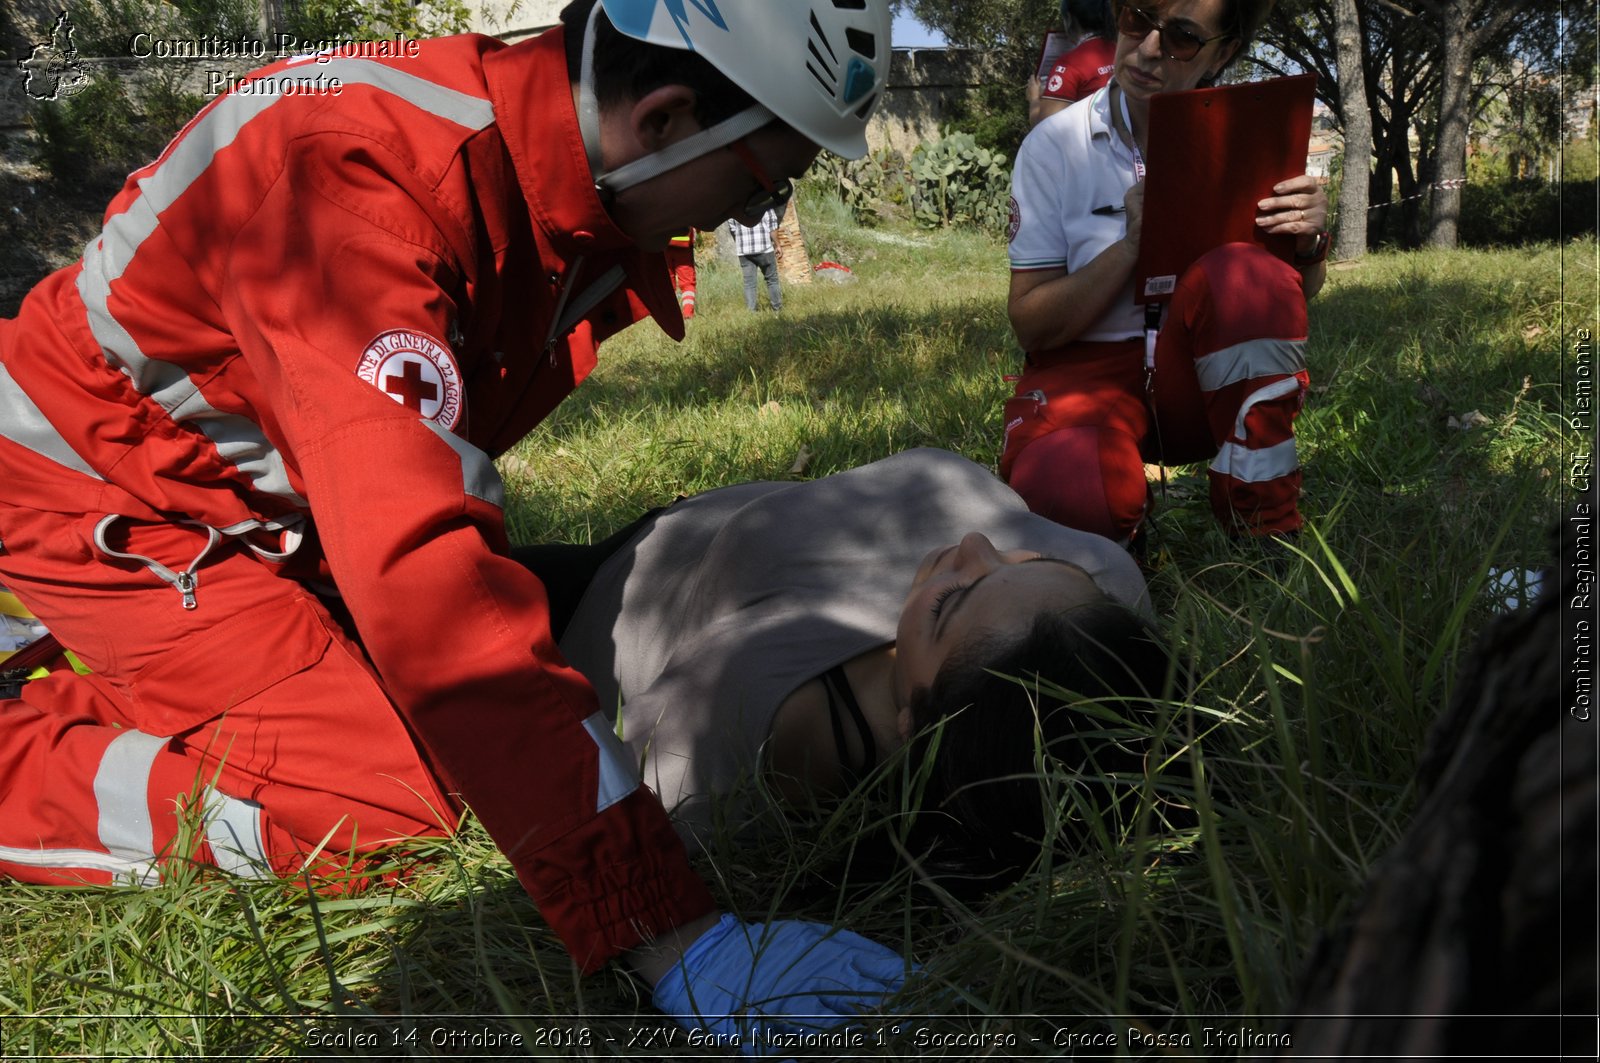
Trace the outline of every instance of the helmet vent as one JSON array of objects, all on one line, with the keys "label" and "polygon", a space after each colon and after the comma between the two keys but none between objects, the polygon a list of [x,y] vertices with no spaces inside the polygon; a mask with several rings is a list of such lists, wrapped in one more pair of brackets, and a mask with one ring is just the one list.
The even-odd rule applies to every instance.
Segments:
[{"label": "helmet vent", "polygon": [[836,9],[847,10],[866,10],[866,0],[832,0],[832,4]]},{"label": "helmet vent", "polygon": [[[876,59],[876,34],[853,27],[844,28],[845,41],[856,55],[850,56],[848,64],[841,64],[841,57],[813,10],[810,19],[812,34],[808,46],[811,59],[807,63],[807,69],[828,95],[850,105],[871,94],[877,80],[876,73],[867,61]],[[834,0],[836,6],[843,6],[839,0]]]},{"label": "helmet vent", "polygon": [[852,50],[869,59],[876,59],[876,36],[871,33],[852,27],[846,29],[846,39]]},{"label": "helmet vent", "polygon": [[835,88],[814,65],[808,62],[806,68],[807,70],[819,84],[826,94],[830,96],[835,95]]},{"label": "helmet vent", "polygon": [[868,118],[878,97],[878,93],[873,93],[859,109],[855,113],[856,117],[864,121]]},{"label": "helmet vent", "polygon": [[840,63],[838,54],[828,39],[826,32],[813,12],[810,18],[812,34],[808,47],[813,61],[807,61],[807,69],[830,96],[837,95],[839,80],[838,70]]}]

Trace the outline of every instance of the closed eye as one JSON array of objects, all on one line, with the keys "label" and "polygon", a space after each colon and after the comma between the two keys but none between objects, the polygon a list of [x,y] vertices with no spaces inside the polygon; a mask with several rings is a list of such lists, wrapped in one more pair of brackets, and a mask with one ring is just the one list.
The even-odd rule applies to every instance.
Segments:
[{"label": "closed eye", "polygon": [[946,601],[955,593],[966,588],[967,584],[963,583],[952,586],[940,592],[935,598],[931,611],[934,618],[938,618]]}]

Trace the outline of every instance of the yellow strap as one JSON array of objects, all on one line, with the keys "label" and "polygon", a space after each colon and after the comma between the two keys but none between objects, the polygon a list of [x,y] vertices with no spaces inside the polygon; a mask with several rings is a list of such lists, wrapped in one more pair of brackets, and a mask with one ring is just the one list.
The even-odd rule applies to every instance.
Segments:
[{"label": "yellow strap", "polygon": [[[76,655],[70,651],[63,651],[66,660],[73,671],[80,675],[88,675],[91,670],[78,659]],[[50,674],[49,669],[41,666],[32,671],[27,678],[31,680],[42,678]],[[14,655],[16,651],[0,650],[0,670],[4,670],[4,662]]]},{"label": "yellow strap", "polygon": [[33,619],[33,614],[23,606],[15,596],[9,592],[0,589],[0,615],[7,615],[20,618]]}]

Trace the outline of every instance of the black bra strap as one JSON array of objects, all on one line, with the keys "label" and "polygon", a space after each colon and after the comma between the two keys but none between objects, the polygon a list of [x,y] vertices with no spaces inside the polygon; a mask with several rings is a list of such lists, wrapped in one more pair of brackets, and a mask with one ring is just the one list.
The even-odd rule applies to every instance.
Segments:
[{"label": "black bra strap", "polygon": [[[852,789],[877,762],[877,752],[874,739],[864,713],[854,695],[841,663],[820,676],[827,697],[830,722],[842,772],[847,785]],[[843,725],[840,715],[841,703],[850,716],[864,751],[859,765],[850,764]]]}]

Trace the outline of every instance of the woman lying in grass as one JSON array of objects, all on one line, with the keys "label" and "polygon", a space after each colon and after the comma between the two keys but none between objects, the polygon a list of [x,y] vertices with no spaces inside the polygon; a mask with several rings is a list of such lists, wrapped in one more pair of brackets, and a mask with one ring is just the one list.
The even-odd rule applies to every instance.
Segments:
[{"label": "woman lying in grass", "polygon": [[1038,851],[1044,824],[1035,766],[1035,702],[1046,749],[1093,782],[1108,772],[1141,772],[1143,752],[1103,738],[1100,718],[1034,694],[1034,678],[1095,698],[1123,718],[1149,718],[1170,672],[1168,653],[1150,625],[1147,589],[1134,561],[1112,542],[1032,515],[1017,495],[985,469],[949,452],[923,448],[811,482],[757,482],[721,488],[659,510],[597,547],[533,547],[517,554],[550,585],[561,651],[594,683],[603,706],[620,706],[621,735],[691,845],[705,843],[718,798],[739,794],[757,772],[780,798],[799,804],[842,793],[907,740],[928,741],[934,723],[945,719],[922,807],[944,809],[946,855],[988,872],[1024,868]]}]

